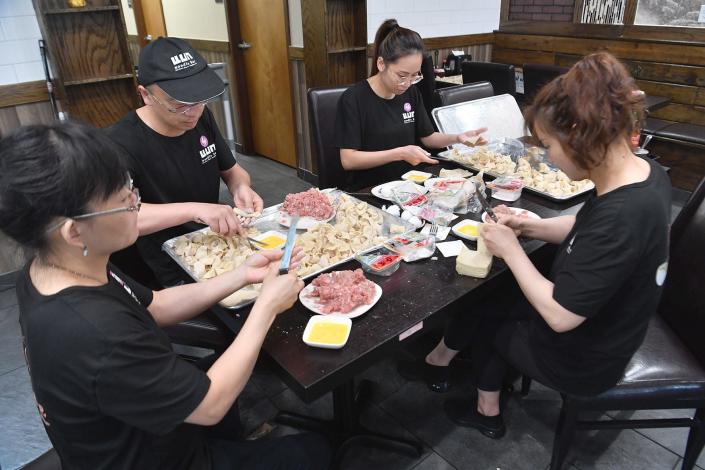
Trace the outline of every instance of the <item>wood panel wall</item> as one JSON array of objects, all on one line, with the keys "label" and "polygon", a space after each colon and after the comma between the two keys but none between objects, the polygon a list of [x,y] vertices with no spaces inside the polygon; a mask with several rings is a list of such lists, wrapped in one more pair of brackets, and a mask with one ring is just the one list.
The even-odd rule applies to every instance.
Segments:
[{"label": "wood panel wall", "polygon": [[653,113],[652,117],[701,125],[705,125],[705,44],[670,41],[651,41],[642,39],[620,38],[596,38],[496,32],[492,57],[494,62],[510,63],[520,67],[525,63],[553,64],[564,66],[571,66],[583,56],[598,51],[609,51],[625,63],[645,93],[669,97],[672,102],[668,106]]}]

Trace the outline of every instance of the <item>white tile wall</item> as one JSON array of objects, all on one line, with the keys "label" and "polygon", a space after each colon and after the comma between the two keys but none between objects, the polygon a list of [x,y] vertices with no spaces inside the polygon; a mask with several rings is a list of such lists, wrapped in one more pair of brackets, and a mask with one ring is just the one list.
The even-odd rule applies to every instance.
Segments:
[{"label": "white tile wall", "polygon": [[377,29],[382,22],[389,18],[395,18],[401,26],[415,30],[424,38],[472,34],[490,32],[498,28],[501,4],[500,0],[367,0],[368,42],[372,43]]},{"label": "white tile wall", "polygon": [[41,80],[45,78],[37,41],[42,38],[31,0],[0,0],[0,85],[19,83],[29,81]]}]

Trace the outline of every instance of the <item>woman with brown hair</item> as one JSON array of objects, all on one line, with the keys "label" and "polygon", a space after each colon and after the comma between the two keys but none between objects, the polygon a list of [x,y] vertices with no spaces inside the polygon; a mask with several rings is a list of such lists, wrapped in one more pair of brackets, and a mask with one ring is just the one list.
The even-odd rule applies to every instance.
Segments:
[{"label": "woman with brown hair", "polygon": [[[509,266],[521,291],[512,307],[502,312],[490,305],[472,308],[481,313],[470,331],[457,326],[474,315],[461,315],[440,344],[427,356],[426,363],[444,367],[465,343],[471,341],[473,366],[477,381],[477,401],[449,400],[445,405],[446,414],[459,425],[474,427],[491,438],[499,438],[506,432],[500,411],[500,391],[508,363],[521,372],[554,389],[574,395],[594,396],[614,386],[623,374],[629,360],[644,339],[649,319],[656,309],[667,267],[670,208],[670,183],[663,169],[656,162],[633,155],[628,141],[643,112],[643,100],[626,68],[609,53],[598,53],[583,58],[566,73],[543,88],[525,114],[527,126],[548,151],[549,159],[573,180],[592,179],[596,188],[576,215],[534,220],[501,212],[499,222],[483,225],[482,235],[489,250]],[[545,278],[534,266],[517,240],[518,234],[560,245],[549,276]]]},{"label": "woman with brown hair", "polygon": [[424,44],[418,33],[398,25],[396,20],[388,19],[377,30],[374,46],[374,58],[371,76],[346,90],[340,100],[337,113],[335,138],[343,168],[349,171],[345,187],[358,188],[396,179],[416,165],[437,163],[424,149],[417,145],[418,140],[427,148],[440,148],[471,140],[487,129],[478,129],[455,135],[435,132],[425,109],[420,91],[413,85],[422,80],[421,67]]}]

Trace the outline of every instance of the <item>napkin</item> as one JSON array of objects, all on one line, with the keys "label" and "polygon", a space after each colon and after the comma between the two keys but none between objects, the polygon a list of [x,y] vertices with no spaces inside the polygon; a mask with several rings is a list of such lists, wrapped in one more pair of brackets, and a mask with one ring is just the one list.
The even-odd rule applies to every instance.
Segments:
[{"label": "napkin", "polygon": [[[448,235],[450,231],[450,227],[438,226],[438,230],[436,236],[436,240],[444,241]],[[429,235],[431,226],[430,224],[426,224],[420,233],[424,235]]]},{"label": "napkin", "polygon": [[457,241],[438,243],[437,242],[436,247],[440,250],[444,257],[453,257],[458,256],[464,246],[462,241],[457,240]]}]

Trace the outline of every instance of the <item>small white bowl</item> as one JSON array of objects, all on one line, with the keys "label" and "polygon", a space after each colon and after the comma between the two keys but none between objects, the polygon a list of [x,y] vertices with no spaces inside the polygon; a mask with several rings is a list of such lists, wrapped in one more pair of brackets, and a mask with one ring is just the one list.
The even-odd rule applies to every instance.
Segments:
[{"label": "small white bowl", "polygon": [[423,184],[425,181],[433,176],[433,174],[425,172],[415,170],[411,170],[400,177],[405,180],[412,181],[418,184]]},{"label": "small white bowl", "polygon": [[[310,346],[331,349],[340,349],[346,344],[349,337],[352,325],[352,322],[350,318],[339,315],[314,315],[309,320],[303,334],[303,342]],[[333,343],[329,342],[325,342],[315,341],[315,338],[311,338],[311,334],[312,334],[316,325],[322,325],[324,324],[343,325],[346,330],[344,337],[342,341]]]}]

